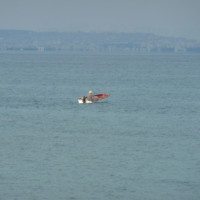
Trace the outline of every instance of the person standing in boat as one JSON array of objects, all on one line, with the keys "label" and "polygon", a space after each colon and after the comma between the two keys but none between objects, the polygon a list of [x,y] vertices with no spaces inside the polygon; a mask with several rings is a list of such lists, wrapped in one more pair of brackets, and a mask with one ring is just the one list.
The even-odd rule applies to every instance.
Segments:
[{"label": "person standing in boat", "polygon": [[86,97],[88,101],[93,101],[92,95],[93,97],[93,92],[91,91],[89,91],[89,93]]}]

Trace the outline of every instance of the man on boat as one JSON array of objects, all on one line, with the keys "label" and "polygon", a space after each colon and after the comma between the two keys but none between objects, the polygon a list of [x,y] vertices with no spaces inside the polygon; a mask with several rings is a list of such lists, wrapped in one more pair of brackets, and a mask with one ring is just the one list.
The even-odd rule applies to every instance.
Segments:
[{"label": "man on boat", "polygon": [[91,91],[89,91],[89,93],[86,97],[88,101],[93,101],[92,95],[93,97],[93,92]]}]

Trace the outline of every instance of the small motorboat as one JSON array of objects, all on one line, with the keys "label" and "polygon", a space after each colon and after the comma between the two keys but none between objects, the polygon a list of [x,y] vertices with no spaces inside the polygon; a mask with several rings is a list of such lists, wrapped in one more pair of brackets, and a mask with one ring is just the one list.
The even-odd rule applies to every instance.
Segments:
[{"label": "small motorboat", "polygon": [[90,101],[86,99],[88,98],[84,96],[80,98],[78,98],[78,103],[81,104],[85,103],[90,104],[98,101],[108,97],[111,95],[108,94],[95,94],[97,95],[93,95],[92,98],[94,100]]}]

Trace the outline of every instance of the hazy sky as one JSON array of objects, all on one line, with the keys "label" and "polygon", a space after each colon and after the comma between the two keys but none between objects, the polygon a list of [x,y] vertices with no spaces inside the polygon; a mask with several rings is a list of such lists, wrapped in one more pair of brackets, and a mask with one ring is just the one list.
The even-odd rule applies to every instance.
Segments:
[{"label": "hazy sky", "polygon": [[42,31],[89,31],[102,32],[106,31],[129,32],[147,32],[167,36],[174,36],[192,38],[200,40],[200,0],[0,0],[0,29],[20,29]]}]

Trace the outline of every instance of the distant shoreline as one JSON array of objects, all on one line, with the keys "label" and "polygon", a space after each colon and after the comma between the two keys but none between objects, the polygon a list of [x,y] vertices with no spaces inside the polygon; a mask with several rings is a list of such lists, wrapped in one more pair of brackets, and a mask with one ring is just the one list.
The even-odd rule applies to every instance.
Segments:
[{"label": "distant shoreline", "polygon": [[191,40],[183,38],[170,37],[158,36],[153,34],[143,33],[123,33],[105,32],[101,33],[83,32],[41,32],[21,30],[0,30],[0,51],[31,51],[46,52],[55,51],[72,52],[76,53],[81,52],[108,53],[126,53],[131,54],[168,53],[200,53],[200,42],[196,40]]}]

